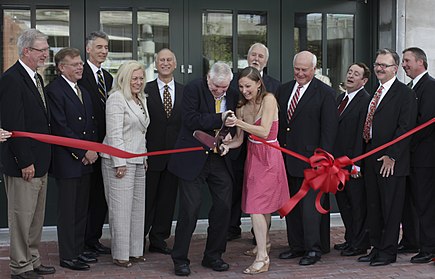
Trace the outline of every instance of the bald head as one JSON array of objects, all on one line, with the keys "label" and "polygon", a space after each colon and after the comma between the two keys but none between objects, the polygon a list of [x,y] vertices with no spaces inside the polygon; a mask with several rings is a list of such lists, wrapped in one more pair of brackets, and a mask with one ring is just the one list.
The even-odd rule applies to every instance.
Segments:
[{"label": "bald head", "polygon": [[297,53],[294,57],[293,63],[294,69],[294,78],[297,82],[298,84],[303,85],[307,84],[309,82],[313,79],[317,62],[317,60],[316,56],[312,53],[308,51],[304,51]]},{"label": "bald head", "polygon": [[170,82],[171,81],[173,77],[173,73],[176,68],[177,67],[175,54],[170,50],[166,48],[164,48],[159,51],[156,55],[155,63],[158,73],[159,79],[166,83]]}]

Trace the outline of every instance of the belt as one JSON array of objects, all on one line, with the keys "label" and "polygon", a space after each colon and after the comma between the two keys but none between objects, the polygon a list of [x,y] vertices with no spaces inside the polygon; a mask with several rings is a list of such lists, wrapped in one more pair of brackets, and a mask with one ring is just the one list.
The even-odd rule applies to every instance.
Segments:
[{"label": "belt", "polygon": [[[256,144],[262,144],[262,142],[254,140],[249,137],[248,136],[248,140],[253,143]],[[269,143],[272,143],[277,142],[277,139],[273,139],[275,140],[268,140],[265,142]]]}]

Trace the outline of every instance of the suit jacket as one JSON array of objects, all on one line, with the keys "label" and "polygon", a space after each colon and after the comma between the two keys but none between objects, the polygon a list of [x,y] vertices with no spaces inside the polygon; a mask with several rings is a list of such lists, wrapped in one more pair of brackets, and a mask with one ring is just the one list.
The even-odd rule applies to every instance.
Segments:
[{"label": "suit jacket", "polygon": [[[155,151],[173,149],[179,133],[181,125],[181,106],[184,86],[182,84],[175,82],[175,96],[174,105],[172,109],[171,115],[168,119],[166,115],[158,86],[157,79],[147,83],[145,89],[145,93],[148,95],[147,100],[147,105],[150,118],[150,124],[146,136],[148,152]],[[166,168],[169,159],[169,155],[161,155],[159,156],[152,156],[148,158],[148,170],[153,171],[161,171]]]},{"label": "suit jacket", "polygon": [[[396,79],[379,104],[373,116],[371,148],[375,148],[392,140],[407,132],[415,126],[416,121],[417,103],[415,93],[403,83]],[[410,158],[410,139],[409,137],[371,156],[378,158],[385,154],[395,159],[394,176],[404,176],[409,174]]]},{"label": "suit jacket", "polygon": [[[2,127],[7,130],[12,131],[22,131],[46,134],[50,134],[50,107],[47,103],[47,111],[45,108],[39,92],[32,79],[21,64],[18,61],[2,75],[0,79],[0,106]],[[35,177],[40,177],[45,175],[48,171],[51,159],[51,145],[27,138],[12,138],[2,144],[1,152],[2,168],[3,173],[9,176],[19,177],[23,176],[20,170],[33,164],[35,168]],[[42,78],[38,75],[42,85],[43,83]],[[48,100],[46,94],[44,99]]]},{"label": "suit jacket", "polygon": [[[202,144],[192,136],[195,130],[201,130],[208,133],[213,136],[215,135],[214,129],[219,129],[222,125],[221,113],[215,113],[215,103],[214,98],[208,87],[206,79],[199,78],[190,82],[184,87],[182,106],[182,126],[176,143],[175,148],[197,147]],[[209,151],[196,151],[194,152],[188,152],[172,154],[168,166],[169,171],[181,178],[187,180],[194,180],[200,173],[209,155]],[[229,87],[226,93],[226,104],[227,110],[235,110],[238,98],[238,93],[230,87]],[[229,171],[232,176],[231,163],[228,156],[224,156]]]},{"label": "suit jacket", "polygon": [[[435,125],[431,125],[413,135],[411,143],[411,166],[416,167],[435,167]],[[426,72],[413,88],[416,94],[418,103],[417,126],[424,123],[435,117],[435,79]]]},{"label": "suit jacket", "polygon": [[[98,142],[102,142],[105,136],[106,132],[105,109],[106,106],[102,99],[102,97],[98,90],[98,85],[96,82],[94,74],[91,68],[87,62],[84,65],[82,78],[78,82],[79,85],[84,87],[90,93],[91,101],[92,99],[93,108],[98,135]],[[107,93],[112,89],[113,78],[109,72],[103,69],[102,70]]]},{"label": "suit jacket", "polygon": [[[272,77],[266,74],[263,74],[262,79],[268,93],[269,92],[275,94],[276,94],[277,91],[281,84],[280,81],[279,81]],[[237,73],[235,74],[234,74],[233,78],[230,84],[230,87],[234,89],[235,91],[239,93],[238,80],[239,74]]]},{"label": "suit jacket", "polygon": [[[150,122],[150,119],[145,98],[142,109],[137,105],[133,99],[128,100],[124,97],[123,93],[119,91],[114,91],[109,97],[106,104],[106,122],[107,132],[105,137],[103,143],[128,152],[135,153],[146,153],[146,136],[147,128]],[[101,153],[101,157],[108,158],[112,160],[112,167],[126,166],[127,163],[134,164],[144,164],[146,157],[139,157],[127,159],[120,158],[106,154]]]},{"label": "suit jacket", "polygon": [[[363,128],[367,113],[369,103],[371,98],[367,91],[364,89],[359,90],[340,116],[338,120],[338,129],[333,153],[335,158],[343,156],[348,156],[349,158],[353,158],[364,153]],[[344,92],[337,97],[337,108],[346,94]],[[356,162],[357,165],[361,166],[361,162]]]},{"label": "suit jacket", "polygon": [[[332,152],[335,141],[338,124],[338,115],[335,98],[335,93],[333,89],[314,77],[310,84],[300,99],[292,116],[292,120],[288,123],[287,118],[288,102],[296,81],[294,80],[282,85],[279,89],[277,95],[279,106],[279,128],[278,139],[281,146],[307,157],[311,157],[316,148],[321,148],[329,152]],[[303,170],[309,167],[308,164],[291,156],[285,156],[286,165],[289,175],[296,177],[304,177]]]},{"label": "suit jacket", "polygon": [[[84,87],[79,86],[82,93],[83,104],[76,93],[62,76],[59,76],[46,87],[48,99],[51,108],[52,126],[52,131],[53,135],[91,141],[97,141],[97,136],[94,123],[94,119],[92,103],[90,95]],[[51,168],[51,174],[56,178],[64,179],[71,178],[78,178],[93,171],[93,165],[85,165],[81,162],[88,150],[53,145],[53,162]]]}]

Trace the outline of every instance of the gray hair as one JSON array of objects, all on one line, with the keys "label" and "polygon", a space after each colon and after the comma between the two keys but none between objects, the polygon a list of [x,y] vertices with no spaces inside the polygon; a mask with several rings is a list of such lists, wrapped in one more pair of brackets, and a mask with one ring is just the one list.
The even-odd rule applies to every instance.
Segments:
[{"label": "gray hair", "polygon": [[86,45],[87,47],[91,47],[92,42],[96,40],[97,38],[101,38],[109,42],[109,38],[108,34],[103,31],[93,31],[95,32],[91,32],[86,38]]},{"label": "gray hair", "polygon": [[169,51],[172,55],[175,63],[176,63],[176,57],[173,51],[168,48],[164,48],[160,49],[156,54],[155,52],[154,59],[156,61],[158,61],[159,54],[163,51],[165,50]]},{"label": "gray hair", "polygon": [[267,47],[262,43],[257,42],[257,43],[252,44],[248,51],[248,57],[252,51],[255,47],[259,47],[265,50],[265,55],[266,53],[265,57],[266,61],[268,61],[269,55],[269,51]]},{"label": "gray hair", "polygon": [[315,69],[317,65],[317,58],[315,54],[308,51],[302,51],[296,54],[295,55],[293,61],[293,66],[295,63],[295,59],[296,61],[297,56],[303,52],[306,52],[311,54],[312,56],[312,65]]},{"label": "gray hair", "polygon": [[376,58],[379,55],[385,55],[390,54],[393,58],[395,62],[395,65],[400,65],[400,58],[397,52],[391,49],[387,48],[382,48],[384,49],[379,49],[376,54]]},{"label": "gray hair", "polygon": [[34,28],[30,29],[24,30],[22,34],[18,37],[17,42],[18,53],[19,57],[22,57],[23,53],[23,49],[28,48],[33,46],[35,41],[38,40],[43,40],[47,41],[49,37],[40,31]]},{"label": "gray hair", "polygon": [[224,62],[220,61],[219,61],[214,64],[211,67],[209,71],[209,78],[215,82],[219,83],[225,81],[231,81],[233,77],[233,74],[229,65]]},{"label": "gray hair", "polygon": [[410,52],[414,55],[416,60],[422,60],[423,62],[424,67],[427,71],[428,66],[428,62],[426,54],[421,48],[415,47],[410,47],[403,50],[402,54],[409,51]]}]

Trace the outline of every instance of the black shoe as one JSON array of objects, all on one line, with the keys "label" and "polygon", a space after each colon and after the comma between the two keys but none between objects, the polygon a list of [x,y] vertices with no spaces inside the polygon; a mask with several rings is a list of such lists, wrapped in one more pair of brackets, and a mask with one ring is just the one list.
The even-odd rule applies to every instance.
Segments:
[{"label": "black shoe", "polygon": [[40,275],[35,272],[36,271],[31,270],[20,274],[15,275],[11,275],[11,278],[16,279],[43,279],[43,276]]},{"label": "black shoe", "polygon": [[191,273],[190,269],[189,264],[174,264],[174,271],[176,276],[187,276]]},{"label": "black shoe", "polygon": [[228,264],[221,259],[217,259],[217,260],[208,261],[204,260],[203,259],[201,265],[204,267],[210,268],[214,270],[215,271],[219,271],[219,272],[223,271],[227,271],[229,268],[229,264]]},{"label": "black shoe", "polygon": [[234,239],[239,239],[241,238],[241,234],[228,233],[227,236],[226,240],[229,241],[236,240]]},{"label": "black shoe", "polygon": [[90,268],[91,267],[87,264],[82,262],[77,259],[73,259],[71,260],[60,260],[60,266],[66,268],[73,270],[89,270]]},{"label": "black shoe", "polygon": [[300,259],[299,264],[300,265],[312,265],[314,264],[321,259],[321,255],[320,252],[311,251],[307,253]]},{"label": "black shoe", "polygon": [[364,256],[359,257],[357,260],[359,262],[370,262],[377,256],[377,252],[373,249],[372,249],[369,254],[368,254]]},{"label": "black shoe", "polygon": [[367,253],[367,249],[363,249],[351,247],[347,248],[349,249],[343,250],[341,251],[340,255],[343,256],[353,256],[362,255]]},{"label": "black shoe", "polygon": [[172,249],[167,247],[161,247],[163,248],[152,246],[150,244],[149,248],[149,252],[155,253],[159,253],[169,255],[172,253]]},{"label": "black shoe", "polygon": [[82,254],[77,257],[78,260],[83,263],[88,264],[96,263],[98,261],[97,258],[92,257],[90,256],[86,256],[86,255],[82,253]]},{"label": "black shoe", "polygon": [[351,245],[347,242],[343,242],[345,243],[336,244],[334,245],[334,249],[337,250],[345,250],[349,248],[350,246]]},{"label": "black shoe", "polygon": [[398,246],[397,253],[401,254],[402,253],[418,253],[419,251],[419,249],[415,247],[413,247],[402,245],[401,244]]},{"label": "black shoe", "polygon": [[97,252],[93,251],[85,251],[81,254],[87,257],[96,258],[100,256]]},{"label": "black shoe", "polygon": [[392,263],[396,262],[396,259],[386,258],[380,257],[376,257],[370,262],[370,266],[383,266],[388,265]]},{"label": "black shoe", "polygon": [[411,258],[410,262],[413,263],[429,263],[434,257],[435,259],[435,254],[427,252],[421,252]]},{"label": "black shoe", "polygon": [[54,274],[56,271],[56,269],[54,267],[50,266],[45,266],[41,264],[39,267],[35,268],[34,269],[34,270],[37,274],[42,275]]},{"label": "black shoe", "polygon": [[96,252],[99,254],[111,254],[111,250],[110,248],[105,246],[99,242],[97,242],[93,244],[88,244],[87,243],[86,248],[91,251]]},{"label": "black shoe", "polygon": [[279,255],[279,258],[282,259],[291,259],[304,256],[305,252],[303,251],[288,250],[283,252],[282,251]]}]

